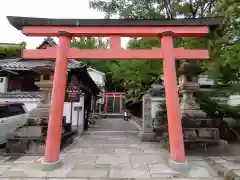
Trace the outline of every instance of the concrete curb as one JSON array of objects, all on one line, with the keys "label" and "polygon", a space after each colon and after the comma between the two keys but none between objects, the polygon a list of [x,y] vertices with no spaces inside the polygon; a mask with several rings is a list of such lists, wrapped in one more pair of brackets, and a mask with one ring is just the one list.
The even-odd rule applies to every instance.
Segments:
[{"label": "concrete curb", "polygon": [[240,180],[240,168],[236,168],[235,170],[234,163],[226,161],[227,160],[221,159],[223,160],[218,160],[216,156],[216,159],[212,158],[207,158],[205,159],[210,166],[219,174],[217,175],[224,177],[224,179],[229,180]]}]

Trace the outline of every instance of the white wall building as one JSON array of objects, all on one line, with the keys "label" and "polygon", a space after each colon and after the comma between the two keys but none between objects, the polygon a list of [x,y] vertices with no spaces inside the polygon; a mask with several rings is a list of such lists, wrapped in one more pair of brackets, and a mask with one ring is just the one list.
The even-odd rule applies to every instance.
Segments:
[{"label": "white wall building", "polygon": [[[75,131],[77,127],[78,129],[78,133],[83,133],[84,129],[84,111],[83,113],[84,105],[84,96],[81,96],[79,102],[69,102],[64,102],[63,116],[66,116],[66,121],[70,123],[72,118],[72,127]],[[20,102],[24,103],[28,111],[32,110],[32,109],[36,108],[41,99],[40,94],[34,94],[23,92],[19,92],[19,95],[16,95],[16,93],[0,93],[0,103],[3,102]],[[75,108],[78,107],[80,108]],[[72,107],[72,111],[71,109]],[[72,116],[71,115],[72,112]]]},{"label": "white wall building", "polygon": [[[106,77],[105,73],[102,72],[95,69],[91,67],[87,68],[87,70],[89,74],[95,83],[96,85],[97,83],[97,85],[102,92],[105,92],[105,89]],[[103,96],[97,100],[97,104],[99,104],[97,108],[98,108],[100,113],[101,109],[101,105],[102,107],[104,103],[104,98]]]},{"label": "white wall building", "polygon": [[87,67],[87,70],[89,74],[93,80],[98,86],[99,87],[104,88],[105,86],[106,76],[105,78],[105,73],[99,71],[93,68],[89,67],[88,69]]}]

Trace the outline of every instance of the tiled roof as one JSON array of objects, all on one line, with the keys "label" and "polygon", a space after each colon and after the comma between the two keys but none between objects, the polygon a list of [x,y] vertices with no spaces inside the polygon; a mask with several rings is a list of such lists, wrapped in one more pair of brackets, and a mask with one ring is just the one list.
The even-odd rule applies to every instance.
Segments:
[{"label": "tiled roof", "polygon": [[22,58],[0,58],[0,66],[7,63],[11,63],[20,61]]},{"label": "tiled roof", "polygon": [[22,62],[14,62],[12,63],[7,63],[2,65],[2,66],[4,69],[13,70],[28,70],[32,69],[32,67],[26,63]]},{"label": "tiled roof", "polygon": [[7,98],[15,99],[24,98],[41,98],[41,96],[40,92],[6,92],[4,93],[0,93],[0,99]]},{"label": "tiled roof", "polygon": [[[55,66],[55,62],[50,60],[21,60],[21,61],[10,63],[2,64],[2,65],[0,64],[2,68],[9,70],[30,70],[38,66],[50,66],[54,67]],[[76,60],[69,60],[68,65],[68,69],[74,69],[79,68],[83,66],[83,63],[75,61]]]},{"label": "tiled roof", "polygon": [[55,47],[57,45],[55,41],[52,37],[48,37],[44,38],[43,42],[36,48],[38,49],[45,43],[49,44],[48,45],[48,47]]}]

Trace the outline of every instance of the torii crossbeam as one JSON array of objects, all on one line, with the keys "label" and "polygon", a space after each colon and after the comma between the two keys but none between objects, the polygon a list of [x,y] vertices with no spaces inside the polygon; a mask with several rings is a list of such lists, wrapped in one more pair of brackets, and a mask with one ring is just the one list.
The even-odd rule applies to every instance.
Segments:
[{"label": "torii crossbeam", "polygon": [[[185,157],[182,128],[180,114],[176,75],[175,60],[202,60],[209,59],[208,50],[186,50],[182,48],[174,48],[173,41],[173,37],[201,37],[208,34],[211,28],[218,26],[223,18],[184,19],[168,20],[129,20],[81,19],[50,19],[38,18],[16,17],[8,17],[9,22],[18,30],[22,30],[25,35],[30,36],[57,36],[59,40],[58,48],[50,48],[42,50],[23,50],[23,57],[26,59],[56,59],[56,63],[53,86],[47,138],[44,162],[56,165],[59,160],[61,128],[66,81],[67,67],[68,63],[67,59],[92,60],[127,60],[131,59],[150,60],[163,60],[163,65],[166,103],[167,107],[168,124],[168,128],[170,143],[170,152],[172,161],[180,164],[185,162]],[[162,42],[162,47],[149,50],[126,50],[121,48],[120,37],[159,37]],[[81,37],[85,36],[92,37],[110,37],[110,49],[81,50],[76,48],[70,48],[70,41],[74,36]]]}]

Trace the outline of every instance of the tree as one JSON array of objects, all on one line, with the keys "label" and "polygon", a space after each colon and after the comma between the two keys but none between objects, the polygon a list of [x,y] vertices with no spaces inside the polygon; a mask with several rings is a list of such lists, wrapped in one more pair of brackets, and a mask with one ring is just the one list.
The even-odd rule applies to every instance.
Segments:
[{"label": "tree", "polygon": [[[117,89],[121,89],[122,91],[122,85],[121,87],[120,79],[115,76],[114,77],[116,78],[113,78],[112,72],[113,66],[119,62],[115,61],[108,61],[90,60],[92,61],[87,60],[85,61],[84,61],[87,65],[97,69],[100,71],[104,72],[106,75],[106,88],[110,91]],[[82,49],[92,49],[103,48],[107,48],[109,43],[108,42],[107,40],[103,40],[102,38],[82,37],[80,38],[73,38],[71,42],[71,47],[76,47]]]},{"label": "tree", "polygon": [[[210,37],[204,38],[182,38],[175,39],[175,46],[181,46],[192,49],[197,48],[210,49],[211,60],[207,61],[198,62],[202,67],[209,69],[206,73],[217,81],[220,81],[225,84],[235,80],[239,80],[239,70],[240,66],[239,62],[239,48],[240,44],[239,41],[240,33],[239,29],[240,21],[239,17],[240,15],[240,3],[236,0],[163,0],[111,0],[107,1],[101,0],[90,0],[90,7],[105,13],[106,19],[116,15],[122,19],[126,18],[139,19],[158,19],[165,18],[172,19],[181,17],[190,18],[199,18],[209,16],[224,16],[225,18],[223,23],[216,31],[212,33]],[[154,47],[158,39],[139,38],[130,40],[129,46],[136,48],[149,48]],[[139,77],[145,75],[145,71],[139,73]]]},{"label": "tree", "polygon": [[4,43],[0,44],[0,54],[1,54],[8,57],[21,57],[22,48],[23,50],[26,46],[26,43],[24,42],[22,42],[18,44]]},{"label": "tree", "polygon": [[97,10],[104,12],[107,18],[112,17],[110,16],[116,15],[120,18],[144,19],[157,19],[164,18],[173,19],[180,16],[188,18],[202,17],[213,12],[214,8],[216,4],[217,0],[112,0],[108,1],[102,0],[90,0],[90,7]]},{"label": "tree", "polygon": [[239,81],[239,77],[240,63],[239,64],[240,56],[240,45],[239,41],[240,33],[240,3],[235,0],[228,0],[224,1],[219,1],[217,5],[215,10],[214,15],[221,16],[225,17],[223,24],[215,31],[214,38],[210,43],[212,61],[208,62],[209,71],[212,75],[214,77],[221,80],[223,84],[227,84],[233,81]]},{"label": "tree", "polygon": [[[180,16],[189,18],[200,17],[204,16],[208,14],[212,13],[216,0],[210,0],[212,1],[204,0],[141,0],[112,0],[108,1],[100,0],[93,0],[89,3],[91,8],[104,12],[107,19],[115,15],[122,19],[159,19],[164,18],[173,19]],[[118,70],[114,69],[114,74],[116,75],[121,74],[122,77],[124,77],[125,84],[125,89],[129,90],[132,92],[135,87],[136,91],[148,89],[151,84],[158,78],[162,70],[162,63],[158,61],[137,61],[133,62],[129,60],[130,61],[124,62],[120,62],[119,65]],[[156,47],[161,47],[161,43],[159,38],[135,38],[130,40],[128,44],[128,48],[141,49],[150,49]],[[174,39],[176,46],[179,46],[183,44],[187,45],[188,39],[184,40],[177,38],[179,39]]]}]

